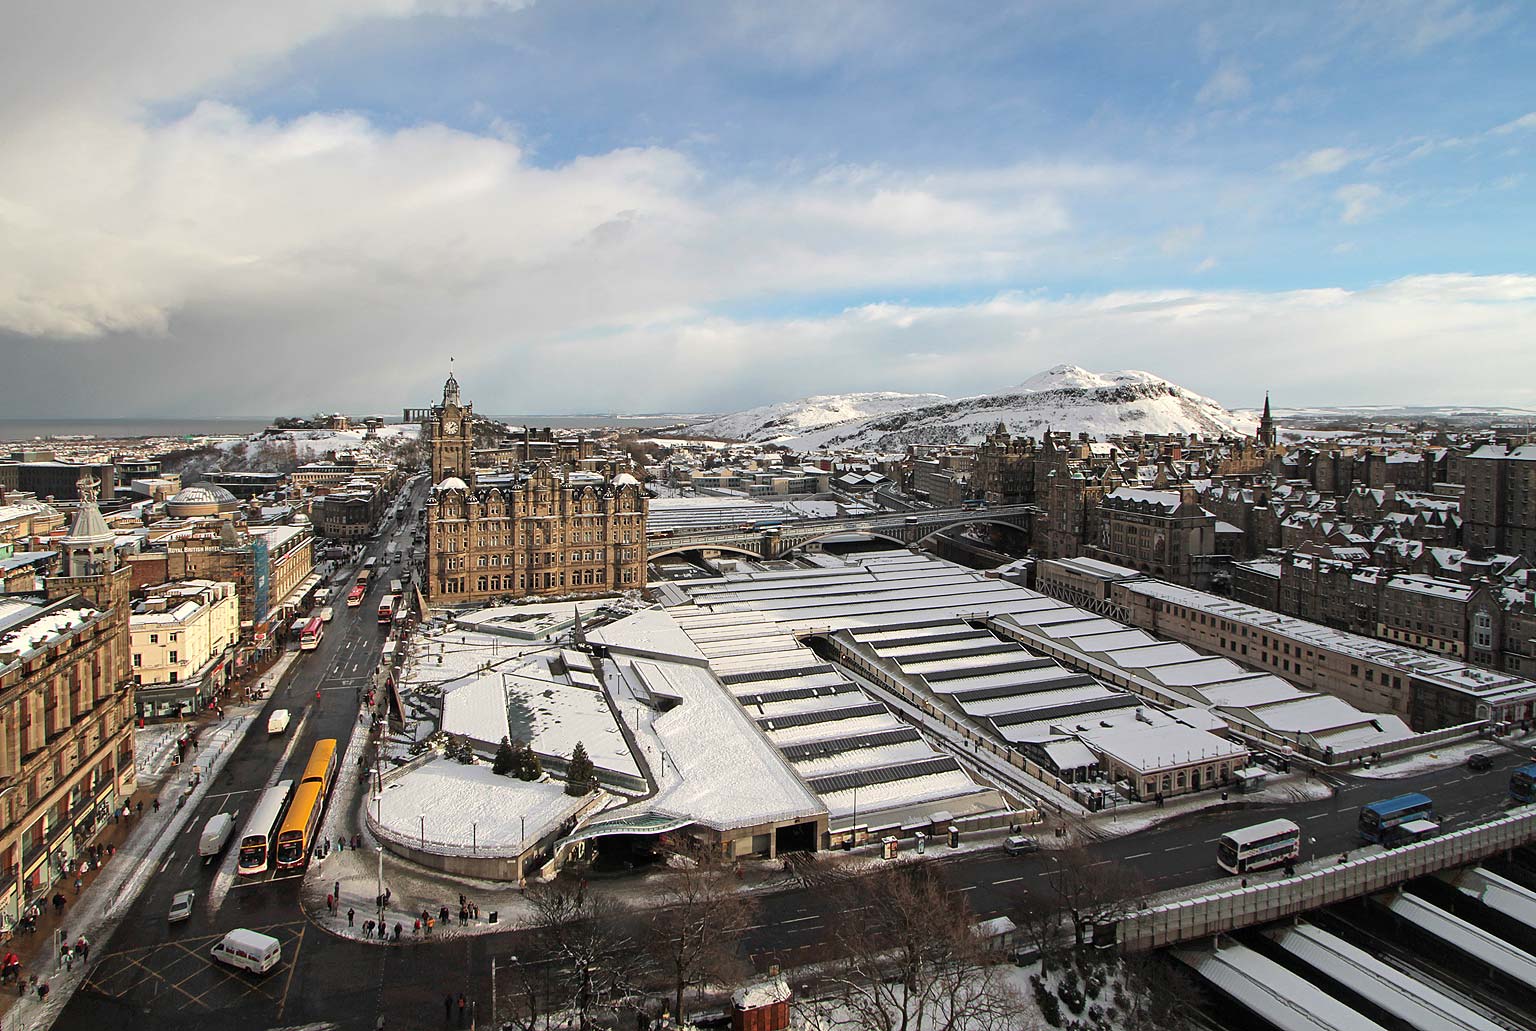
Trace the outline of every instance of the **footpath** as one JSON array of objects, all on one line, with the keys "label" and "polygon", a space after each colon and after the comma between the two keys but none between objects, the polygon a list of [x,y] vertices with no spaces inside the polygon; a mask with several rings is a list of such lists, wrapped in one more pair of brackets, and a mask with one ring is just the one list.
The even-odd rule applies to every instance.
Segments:
[{"label": "footpath", "polygon": [[[115,850],[98,868],[88,871],[78,892],[63,879],[45,894],[44,903],[57,892],[67,897],[62,911],[43,903],[35,933],[15,933],[6,948],[22,958],[20,985],[0,987],[0,1027],[7,1031],[39,1031],[51,1027],[87,974],[88,959],[66,958],[61,948],[85,938],[92,951],[105,942],[155,873],[163,858],[190,820],[260,710],[260,700],[226,705],[222,719],[204,716],[190,724],[197,729],[198,745],[177,764],[171,764],[175,741],[187,724],[157,725],[136,732],[137,789],[129,801],[132,815],[124,818],[119,810],[93,842]],[[278,660],[262,679],[273,685],[286,673],[296,651]],[[46,999],[39,996],[37,986],[47,985]],[[185,795],[185,805],[176,804]]]}]

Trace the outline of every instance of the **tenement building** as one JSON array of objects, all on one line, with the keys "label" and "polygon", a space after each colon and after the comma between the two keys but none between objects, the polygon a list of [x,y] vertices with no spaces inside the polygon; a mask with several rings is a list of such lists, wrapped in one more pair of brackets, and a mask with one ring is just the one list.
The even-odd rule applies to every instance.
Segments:
[{"label": "tenement building", "polygon": [[62,574],[46,580],[46,594],[0,597],[0,865],[6,871],[0,885],[0,917],[11,927],[27,902],[48,888],[79,856],[113,808],[131,793],[135,779],[132,714],[134,689],[129,671],[129,570],[117,563],[113,535],[95,503],[100,482],[86,473],[76,488],[81,501],[69,533],[60,542]]},{"label": "tenement building", "polygon": [[430,449],[434,488],[428,503],[426,593],[429,602],[475,601],[509,596],[597,594],[644,587],[647,497],[638,481],[627,472],[610,476],[555,469],[549,462],[537,462],[531,469],[478,478],[472,459],[472,405],[460,403],[458,381],[451,374],[445,385],[442,403],[429,410],[425,433]]}]

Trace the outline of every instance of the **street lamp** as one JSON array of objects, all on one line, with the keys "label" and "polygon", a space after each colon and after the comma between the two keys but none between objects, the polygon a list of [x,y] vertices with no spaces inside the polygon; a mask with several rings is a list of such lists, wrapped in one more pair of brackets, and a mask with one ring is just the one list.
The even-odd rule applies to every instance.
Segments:
[{"label": "street lamp", "polygon": [[425,847],[424,836],[424,827],[425,815],[420,813],[420,840],[423,851]]},{"label": "street lamp", "polygon": [[376,899],[382,900],[383,895],[382,878],[383,850],[382,846],[376,846],[377,860],[377,864]]}]

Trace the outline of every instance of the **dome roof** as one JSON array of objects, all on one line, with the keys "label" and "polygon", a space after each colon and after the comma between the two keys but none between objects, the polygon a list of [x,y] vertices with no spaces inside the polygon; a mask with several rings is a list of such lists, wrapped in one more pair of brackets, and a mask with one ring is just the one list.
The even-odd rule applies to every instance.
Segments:
[{"label": "dome roof", "polygon": [[167,506],[175,514],[196,515],[232,511],[239,507],[239,501],[232,493],[223,488],[203,481],[187,487],[167,499]]},{"label": "dome roof", "polygon": [[615,487],[624,486],[640,486],[640,481],[630,473],[622,472],[614,476],[611,482]]},{"label": "dome roof", "polygon": [[463,491],[468,489],[466,483],[458,477],[451,476],[445,478],[436,485],[435,489],[440,491],[453,490],[458,490]]}]

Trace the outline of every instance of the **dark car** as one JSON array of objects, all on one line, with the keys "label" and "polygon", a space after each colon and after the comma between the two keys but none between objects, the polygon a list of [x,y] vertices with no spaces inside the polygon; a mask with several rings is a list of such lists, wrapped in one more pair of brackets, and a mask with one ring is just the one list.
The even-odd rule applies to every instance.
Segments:
[{"label": "dark car", "polygon": [[1037,841],[1027,836],[1018,835],[1007,838],[1004,844],[1005,851],[1009,854],[1014,855],[1028,854],[1038,851],[1040,847]]},{"label": "dark car", "polygon": [[1494,764],[1492,757],[1483,753],[1474,753],[1469,755],[1466,761],[1466,765],[1469,770],[1477,772],[1482,772],[1492,769]]}]

